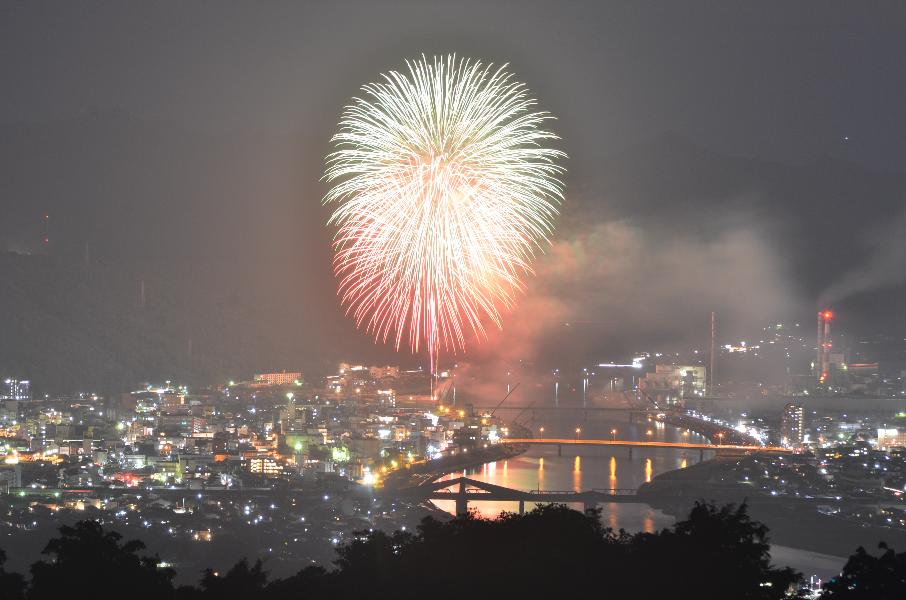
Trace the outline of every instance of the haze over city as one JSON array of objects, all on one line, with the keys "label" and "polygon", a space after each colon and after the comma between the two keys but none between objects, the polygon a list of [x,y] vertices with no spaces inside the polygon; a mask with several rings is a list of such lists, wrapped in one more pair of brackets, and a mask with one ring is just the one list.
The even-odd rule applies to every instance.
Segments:
[{"label": "haze over city", "polygon": [[[212,595],[236,561],[264,559],[271,581],[247,589],[290,596],[308,590],[354,597],[357,562],[332,563],[359,542],[376,549],[393,531],[422,531],[378,580],[385,590],[414,569],[424,548],[450,548],[461,527],[475,544],[511,544],[513,531],[572,531],[548,543],[600,535],[600,544],[573,550],[591,565],[607,552],[631,574],[646,551],[666,565],[666,544],[700,544],[711,518],[721,532],[764,522],[767,533],[746,529],[753,560],[748,576],[711,578],[699,597],[770,587],[761,597],[834,597],[856,579],[856,547],[906,565],[906,327],[901,300],[906,292],[906,7],[900,2],[584,2],[515,1],[201,2],[0,2],[0,313],[0,495],[9,500],[0,573],[21,598],[51,597],[54,582],[86,566],[57,558],[58,576],[31,567],[54,535],[75,544],[100,543],[105,531],[143,540],[162,563],[134,573],[160,594]],[[627,581],[621,591],[659,598],[683,593]],[[598,530],[600,525],[639,536],[621,546]],[[427,576],[410,580],[412,595],[438,585]],[[871,598],[897,597],[899,588],[881,586]],[[440,529],[416,529],[426,516]],[[877,550],[882,540],[901,554]],[[675,563],[676,574],[699,567]]]},{"label": "haze over city", "polygon": [[[855,307],[846,313],[862,334],[903,326],[894,316],[905,256],[895,231],[902,226],[902,127],[899,20],[834,4],[815,14],[814,5],[741,7],[574,4],[568,10],[548,4],[463,4],[457,11],[429,3],[324,5],[280,4],[261,9],[197,3],[177,10],[158,5],[109,7],[9,5],[5,8],[3,70],[14,83],[0,101],[5,163],[2,232],[7,248],[90,265],[99,272],[89,291],[53,271],[23,290],[4,292],[5,330],[23,334],[46,327],[74,341],[88,337],[88,351],[37,340],[15,353],[4,344],[2,356],[17,368],[41,369],[39,355],[79,365],[79,373],[41,373],[48,385],[104,386],[115,368],[145,378],[180,375],[229,376],[229,370],[300,366],[321,371],[353,350],[364,359],[398,360],[394,349],[374,345],[346,319],[335,297],[321,175],[330,136],[343,106],[373,74],[402,66],[404,58],[445,51],[507,64],[553,114],[568,158],[567,195],[552,241],[520,306],[556,308],[532,319],[533,332],[522,331],[528,310],[513,311],[481,352],[525,343],[524,357],[614,358],[652,343],[703,343],[710,309],[722,314],[722,331],[736,338],[775,320],[806,320],[821,300]],[[151,350],[157,363],[92,343],[88,330],[111,327],[71,310],[65,299],[103,303],[96,311],[119,314],[131,309],[144,279],[148,308],[162,313],[147,329],[112,328],[104,334],[122,348],[121,336],[165,332]],[[43,309],[26,296],[39,283],[63,305]],[[167,357],[184,350],[191,338],[195,365],[191,369]],[[567,321],[587,321],[580,339],[562,325]],[[412,366],[425,359],[400,357]]]}]

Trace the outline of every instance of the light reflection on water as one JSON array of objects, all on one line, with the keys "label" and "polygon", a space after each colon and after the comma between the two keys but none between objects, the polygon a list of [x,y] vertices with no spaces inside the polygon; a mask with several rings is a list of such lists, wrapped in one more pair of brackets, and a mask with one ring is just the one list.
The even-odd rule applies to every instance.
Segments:
[{"label": "light reflection on water", "polygon": [[[637,489],[639,485],[667,471],[686,468],[699,462],[701,457],[697,450],[635,448],[630,459],[628,448],[586,447],[564,448],[560,457],[555,447],[533,447],[526,453],[514,458],[455,473],[444,478],[451,479],[464,475],[477,480],[522,490],[606,490]],[[616,439],[669,441],[708,442],[704,437],[658,423],[646,422],[630,423],[627,417],[596,420],[593,414],[584,415],[582,410],[567,411],[555,420],[542,414],[525,425],[537,432],[540,426],[545,428],[544,438],[569,438],[574,436],[575,427],[581,427],[583,437],[591,439]],[[652,532],[673,525],[674,518],[643,504],[627,503],[599,504],[603,525],[616,530]],[[807,576],[815,573],[825,579],[837,573],[845,559],[779,546],[772,546],[774,563],[799,569]],[[469,504],[483,517],[493,518],[503,511],[516,512],[519,503],[482,501]],[[454,501],[434,501],[438,507],[450,513],[455,512]],[[506,408],[497,413],[506,418]],[[573,507],[582,511],[582,505],[576,503]],[[705,454],[705,459],[711,459],[711,452]]]},{"label": "light reflection on water", "polygon": [[[450,474],[444,478],[449,480],[464,476],[480,481],[522,490],[557,491],[580,491],[592,489],[615,490],[638,487],[643,481],[649,481],[658,472],[682,467],[682,463],[691,460],[668,456],[670,452],[656,451],[664,456],[639,457],[594,455],[556,456],[556,450],[544,449],[533,449],[523,455],[506,461],[488,463],[480,467]],[[672,518],[643,504],[609,503],[599,505],[605,525],[616,529],[623,528],[629,531],[652,531],[672,524]],[[493,518],[503,511],[518,511],[518,502],[479,501],[469,503],[481,516]],[[434,501],[439,508],[452,513],[455,509],[454,501]],[[581,510],[582,504],[574,504],[574,508]]]},{"label": "light reflection on water", "polygon": [[[700,452],[671,449],[634,448],[631,457],[627,448],[591,447],[564,447],[559,454],[556,446],[531,447],[527,452],[510,460],[488,463],[479,467],[450,475],[444,479],[453,479],[463,475],[478,480],[515,489],[548,491],[619,490],[634,490],[660,473],[699,463]],[[532,429],[545,428],[545,437],[574,437],[576,428],[581,428],[583,439],[613,439],[705,442],[704,438],[693,433],[684,435],[683,431],[643,419],[630,423],[627,416],[602,418],[575,409],[555,418],[544,414],[545,423],[532,423]],[[627,503],[599,504],[605,526],[630,531],[652,531],[672,525],[673,518],[643,504]],[[493,518],[503,511],[518,511],[518,502],[479,501],[469,503],[481,516]],[[453,501],[435,501],[438,507],[450,513],[456,511]],[[579,503],[574,508],[583,509]]]}]

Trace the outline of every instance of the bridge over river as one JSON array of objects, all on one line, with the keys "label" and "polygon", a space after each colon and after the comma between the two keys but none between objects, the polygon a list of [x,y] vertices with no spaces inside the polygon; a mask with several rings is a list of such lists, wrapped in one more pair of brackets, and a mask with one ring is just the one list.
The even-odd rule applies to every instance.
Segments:
[{"label": "bridge over river", "polygon": [[806,507],[813,509],[819,505],[840,506],[845,504],[876,507],[884,504],[878,498],[846,499],[840,498],[787,496],[777,497],[749,493],[735,485],[713,485],[706,490],[694,490],[690,495],[687,490],[679,489],[638,491],[633,489],[593,489],[580,491],[524,490],[513,489],[462,476],[458,478],[426,482],[416,486],[393,490],[393,498],[415,502],[434,500],[453,500],[457,517],[468,514],[468,502],[493,501],[518,502],[518,514],[524,514],[526,504],[582,504],[584,510],[595,509],[599,504],[620,503],[631,503],[648,504],[680,499],[695,500],[706,494],[715,495],[729,502],[738,502],[741,494],[745,495],[745,502],[750,505],[762,505],[781,506],[787,509]]},{"label": "bridge over river", "polygon": [[699,450],[701,459],[703,459],[705,451],[714,451],[718,454],[759,453],[791,453],[790,449],[781,447],[725,444],[709,444],[685,442],[650,441],[585,439],[579,438],[503,438],[498,442],[503,444],[557,446],[559,456],[564,446],[604,446],[628,448],[630,459],[633,455],[633,448],[663,448],[693,450]]},{"label": "bridge over river", "polygon": [[555,503],[559,504],[576,503],[582,504],[586,510],[593,508],[599,503],[622,502],[637,503],[645,501],[639,499],[636,490],[628,489],[616,489],[579,491],[519,490],[491,484],[466,477],[429,482],[413,487],[395,491],[395,496],[404,499],[419,501],[434,500],[454,500],[458,517],[468,513],[468,501],[508,501],[517,502],[520,515],[524,513],[526,503]]}]

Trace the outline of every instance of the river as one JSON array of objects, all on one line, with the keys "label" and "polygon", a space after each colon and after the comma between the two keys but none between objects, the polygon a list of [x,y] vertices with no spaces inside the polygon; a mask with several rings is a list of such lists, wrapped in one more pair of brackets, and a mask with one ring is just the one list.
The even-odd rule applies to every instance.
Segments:
[{"label": "river", "polygon": [[[630,459],[628,449],[603,446],[563,447],[561,456],[555,446],[533,446],[525,453],[509,460],[487,463],[479,467],[446,475],[447,480],[464,474],[474,479],[521,490],[576,491],[595,489],[635,489],[658,474],[692,465],[700,461],[700,452],[696,450],[634,448]],[[534,431],[534,437],[564,438],[613,439],[708,443],[705,437],[638,416],[631,423],[629,413],[597,411],[568,407],[554,411],[541,409],[523,412],[520,422]],[[605,525],[616,530],[652,532],[673,525],[674,518],[644,504],[611,503],[599,505]],[[826,579],[837,574],[844,562],[844,558],[773,545],[772,556],[776,564],[793,567],[808,577],[814,575]],[[469,504],[483,516],[493,517],[504,511],[517,511],[519,506],[514,502],[481,501]],[[506,420],[516,417],[522,410],[501,409],[496,413]],[[452,513],[455,509],[453,501],[435,501],[437,507]],[[713,454],[705,451],[705,461]]]}]

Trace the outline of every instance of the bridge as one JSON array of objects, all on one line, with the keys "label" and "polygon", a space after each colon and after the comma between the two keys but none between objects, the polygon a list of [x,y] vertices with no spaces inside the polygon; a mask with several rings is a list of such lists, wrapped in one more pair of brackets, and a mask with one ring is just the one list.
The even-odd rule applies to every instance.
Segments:
[{"label": "bridge", "polygon": [[482,406],[472,405],[476,411],[519,411],[523,413],[529,412],[533,415],[537,412],[546,414],[552,412],[563,413],[568,412],[583,412],[586,420],[591,415],[605,417],[610,414],[628,415],[630,424],[638,418],[644,419],[653,414],[660,412],[652,408],[612,407],[590,406],[543,406],[531,405],[524,405]]},{"label": "bridge", "polygon": [[558,446],[558,455],[561,455],[563,446],[605,446],[629,448],[631,459],[633,455],[632,448],[662,448],[698,450],[703,460],[705,450],[727,453],[738,452],[779,453],[791,453],[789,449],[781,447],[723,444],[708,444],[685,442],[644,441],[622,440],[616,440],[553,438],[501,438],[498,443],[509,444],[541,445]]},{"label": "bridge", "polygon": [[527,405],[517,405],[508,404],[499,406],[472,405],[475,410],[494,410],[553,411],[561,412],[570,411],[609,412],[628,413],[626,412],[645,413],[649,413],[658,412],[653,408],[649,409],[643,408],[621,407],[583,406],[576,406],[572,405],[562,406],[536,405],[531,404]]},{"label": "bridge", "polygon": [[429,482],[413,487],[395,491],[395,495],[404,499],[421,501],[430,500],[455,500],[457,517],[468,514],[468,501],[507,501],[518,502],[518,514],[525,514],[525,503],[581,503],[586,511],[601,503],[619,502],[626,503],[641,503],[636,491],[631,489],[618,489],[578,491],[554,491],[538,490],[524,491],[491,484],[465,477],[453,479]]},{"label": "bridge", "polygon": [[463,477],[452,479],[426,482],[412,487],[394,490],[393,497],[414,502],[421,502],[429,500],[454,500],[456,516],[468,515],[468,503],[476,501],[501,501],[518,502],[518,513],[524,514],[526,504],[582,504],[584,510],[594,509],[598,504],[615,503],[631,503],[650,504],[654,501],[669,502],[684,500],[688,503],[705,495],[716,496],[718,502],[745,502],[749,505],[781,506],[790,509],[823,505],[840,506],[881,506],[885,504],[878,498],[863,498],[766,496],[733,486],[720,486],[687,490],[685,486],[657,492],[651,491],[642,494],[632,489],[594,489],[583,491],[518,490]]}]

